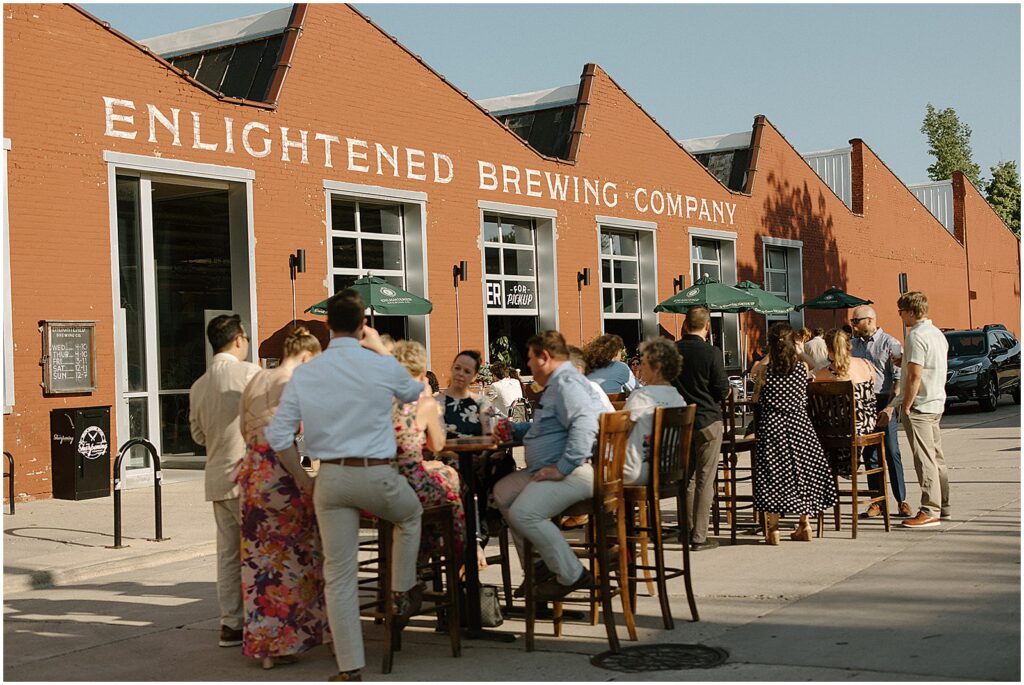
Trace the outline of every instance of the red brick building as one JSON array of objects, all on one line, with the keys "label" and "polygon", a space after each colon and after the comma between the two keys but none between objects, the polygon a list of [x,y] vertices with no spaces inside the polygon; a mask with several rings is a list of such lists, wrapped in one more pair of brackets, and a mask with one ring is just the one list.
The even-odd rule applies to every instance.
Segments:
[{"label": "red brick building", "polygon": [[[295,279],[298,318],[313,320],[301,311],[369,271],[434,302],[430,316],[381,320],[381,327],[425,342],[442,383],[459,346],[485,350],[505,334],[516,345],[535,329],[558,328],[574,343],[608,329],[635,338],[678,330],[676,316],[653,314],[653,306],[673,293],[673,280],[713,271],[725,282],[766,281],[769,270],[791,301],[802,301],[834,285],[877,302],[881,326],[899,333],[897,273],[906,272],[911,288],[928,293],[936,325],[962,328],[999,320],[1019,336],[1020,282],[1019,243],[966,179],[954,177],[952,227],[948,230],[861,140],[849,141],[849,198],[844,202],[764,116],[755,117],[733,190],[652,119],[601,67],[586,64],[572,100],[553,109],[533,101],[537,121],[550,114],[563,137],[538,144],[516,119],[521,137],[353,9],[343,5],[295,5],[277,26],[230,42],[167,55],[175,66],[72,5],[9,5],[4,18],[4,114],[6,330],[4,448],[16,455],[18,492],[37,497],[51,494],[49,416],[54,408],[111,405],[114,446],[135,435],[149,436],[166,456],[193,452],[187,425],[187,389],[205,367],[204,321],[222,311],[238,311],[248,323],[260,359],[279,356],[277,343],[293,319],[289,255],[304,248],[308,269]],[[45,392],[41,386],[41,322],[95,320],[95,388],[87,392]],[[715,322],[731,365],[737,369],[739,332],[764,330],[763,317],[729,316]],[[832,314],[809,311],[790,318],[810,325],[832,325]],[[468,263],[468,279],[455,285],[452,266]],[[216,83],[208,74],[221,61]]]}]

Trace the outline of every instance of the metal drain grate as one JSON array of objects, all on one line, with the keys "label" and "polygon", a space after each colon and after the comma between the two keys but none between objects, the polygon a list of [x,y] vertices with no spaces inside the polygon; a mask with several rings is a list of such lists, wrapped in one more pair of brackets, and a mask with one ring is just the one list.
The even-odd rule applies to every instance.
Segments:
[{"label": "metal drain grate", "polygon": [[658,644],[622,648],[618,653],[604,652],[591,658],[591,663],[600,668],[625,673],[640,673],[644,672],[704,668],[712,668],[722,664],[728,659],[728,653],[722,649],[698,644]]}]

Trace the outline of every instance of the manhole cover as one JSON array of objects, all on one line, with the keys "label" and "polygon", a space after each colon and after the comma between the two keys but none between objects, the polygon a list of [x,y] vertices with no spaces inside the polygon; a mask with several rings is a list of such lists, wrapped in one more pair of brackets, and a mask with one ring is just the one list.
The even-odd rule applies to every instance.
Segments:
[{"label": "manhole cover", "polygon": [[720,665],[726,661],[728,654],[722,649],[696,644],[662,644],[628,647],[621,649],[618,653],[604,652],[593,657],[590,662],[595,666],[608,670],[626,673],[704,668],[712,668]]}]

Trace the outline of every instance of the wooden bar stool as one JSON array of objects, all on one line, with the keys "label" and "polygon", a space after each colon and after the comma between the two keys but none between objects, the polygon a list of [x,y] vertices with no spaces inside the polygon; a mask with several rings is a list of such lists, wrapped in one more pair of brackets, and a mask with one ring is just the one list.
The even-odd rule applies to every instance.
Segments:
[{"label": "wooden bar stool", "polygon": [[645,486],[625,486],[624,491],[627,507],[631,551],[635,551],[635,546],[645,534],[650,542],[654,557],[653,566],[643,557],[643,564],[635,564],[635,555],[630,555],[631,600],[635,611],[635,588],[638,570],[653,571],[665,629],[674,629],[667,586],[667,581],[680,576],[684,577],[687,597],[693,621],[700,621],[692,588],[689,544],[682,545],[682,568],[665,567],[662,522],[660,502],[664,499],[679,498],[681,505],[679,511],[680,531],[688,530],[688,514],[686,482],[696,410],[695,403],[684,407],[660,408],[655,410],[650,484]]},{"label": "wooden bar stool", "polygon": [[[414,615],[436,613],[439,623],[446,621],[453,657],[461,657],[461,639],[459,617],[459,594],[458,569],[463,561],[455,554],[454,509],[450,503],[423,509],[422,526],[435,525],[441,529],[442,549],[440,557],[432,557],[428,563],[416,570],[431,570],[432,588],[424,593],[424,604],[430,603]],[[360,615],[374,618],[375,623],[384,623],[384,641],[382,673],[391,673],[395,651],[401,651],[401,631],[396,627],[391,576],[393,526],[391,522],[375,518],[362,518],[361,527],[375,527],[378,532],[377,539],[360,543],[361,549],[375,551],[377,556],[360,561],[360,571],[370,571],[370,577],[360,579],[360,588],[371,587],[374,591],[374,599],[360,603]]]},{"label": "wooden bar stool", "polygon": [[[716,476],[713,523],[713,528],[716,535],[720,533],[720,516],[724,505],[726,520],[730,527],[730,543],[736,545],[738,529],[757,530],[762,524],[759,513],[754,508],[753,486],[755,463],[756,436],[744,436],[745,425],[744,420],[749,413],[740,410],[756,408],[756,403],[748,400],[736,400],[736,389],[731,389],[727,397],[722,403],[723,426],[722,457]],[[740,524],[738,512],[749,511],[752,518],[746,523]],[[741,486],[746,492],[741,493]]]},{"label": "wooden bar stool", "polygon": [[[582,600],[590,604],[592,618],[596,613],[596,604],[600,602],[610,650],[617,653],[620,648],[611,600],[617,593],[621,598],[622,608],[630,640],[637,640],[635,624],[629,594],[625,500],[623,496],[623,473],[626,446],[631,426],[628,411],[601,413],[597,447],[593,458],[594,482],[593,497],[573,505],[556,517],[588,515],[585,542],[574,545],[590,570],[595,583]],[[526,628],[526,652],[534,649],[536,621],[534,548],[528,539],[523,539],[525,576]],[[577,601],[564,599],[553,603],[554,635],[561,636],[563,601]],[[617,580],[616,587],[612,587],[612,576]]]}]

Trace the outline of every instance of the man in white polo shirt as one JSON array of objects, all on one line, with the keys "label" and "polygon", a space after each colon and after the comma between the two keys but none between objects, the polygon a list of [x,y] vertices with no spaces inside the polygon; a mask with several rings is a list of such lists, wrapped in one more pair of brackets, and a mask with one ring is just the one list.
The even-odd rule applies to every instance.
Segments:
[{"label": "man in white polo shirt", "polygon": [[927,297],[922,292],[913,291],[902,294],[897,303],[900,317],[907,329],[901,366],[902,386],[892,401],[879,415],[879,426],[887,425],[894,411],[898,412],[912,449],[916,471],[921,489],[921,504],[917,515],[902,522],[902,526],[911,529],[920,529],[940,526],[941,519],[950,517],[948,479],[941,442],[940,424],[946,400],[945,388],[948,346],[945,336],[927,317],[929,310]]}]

